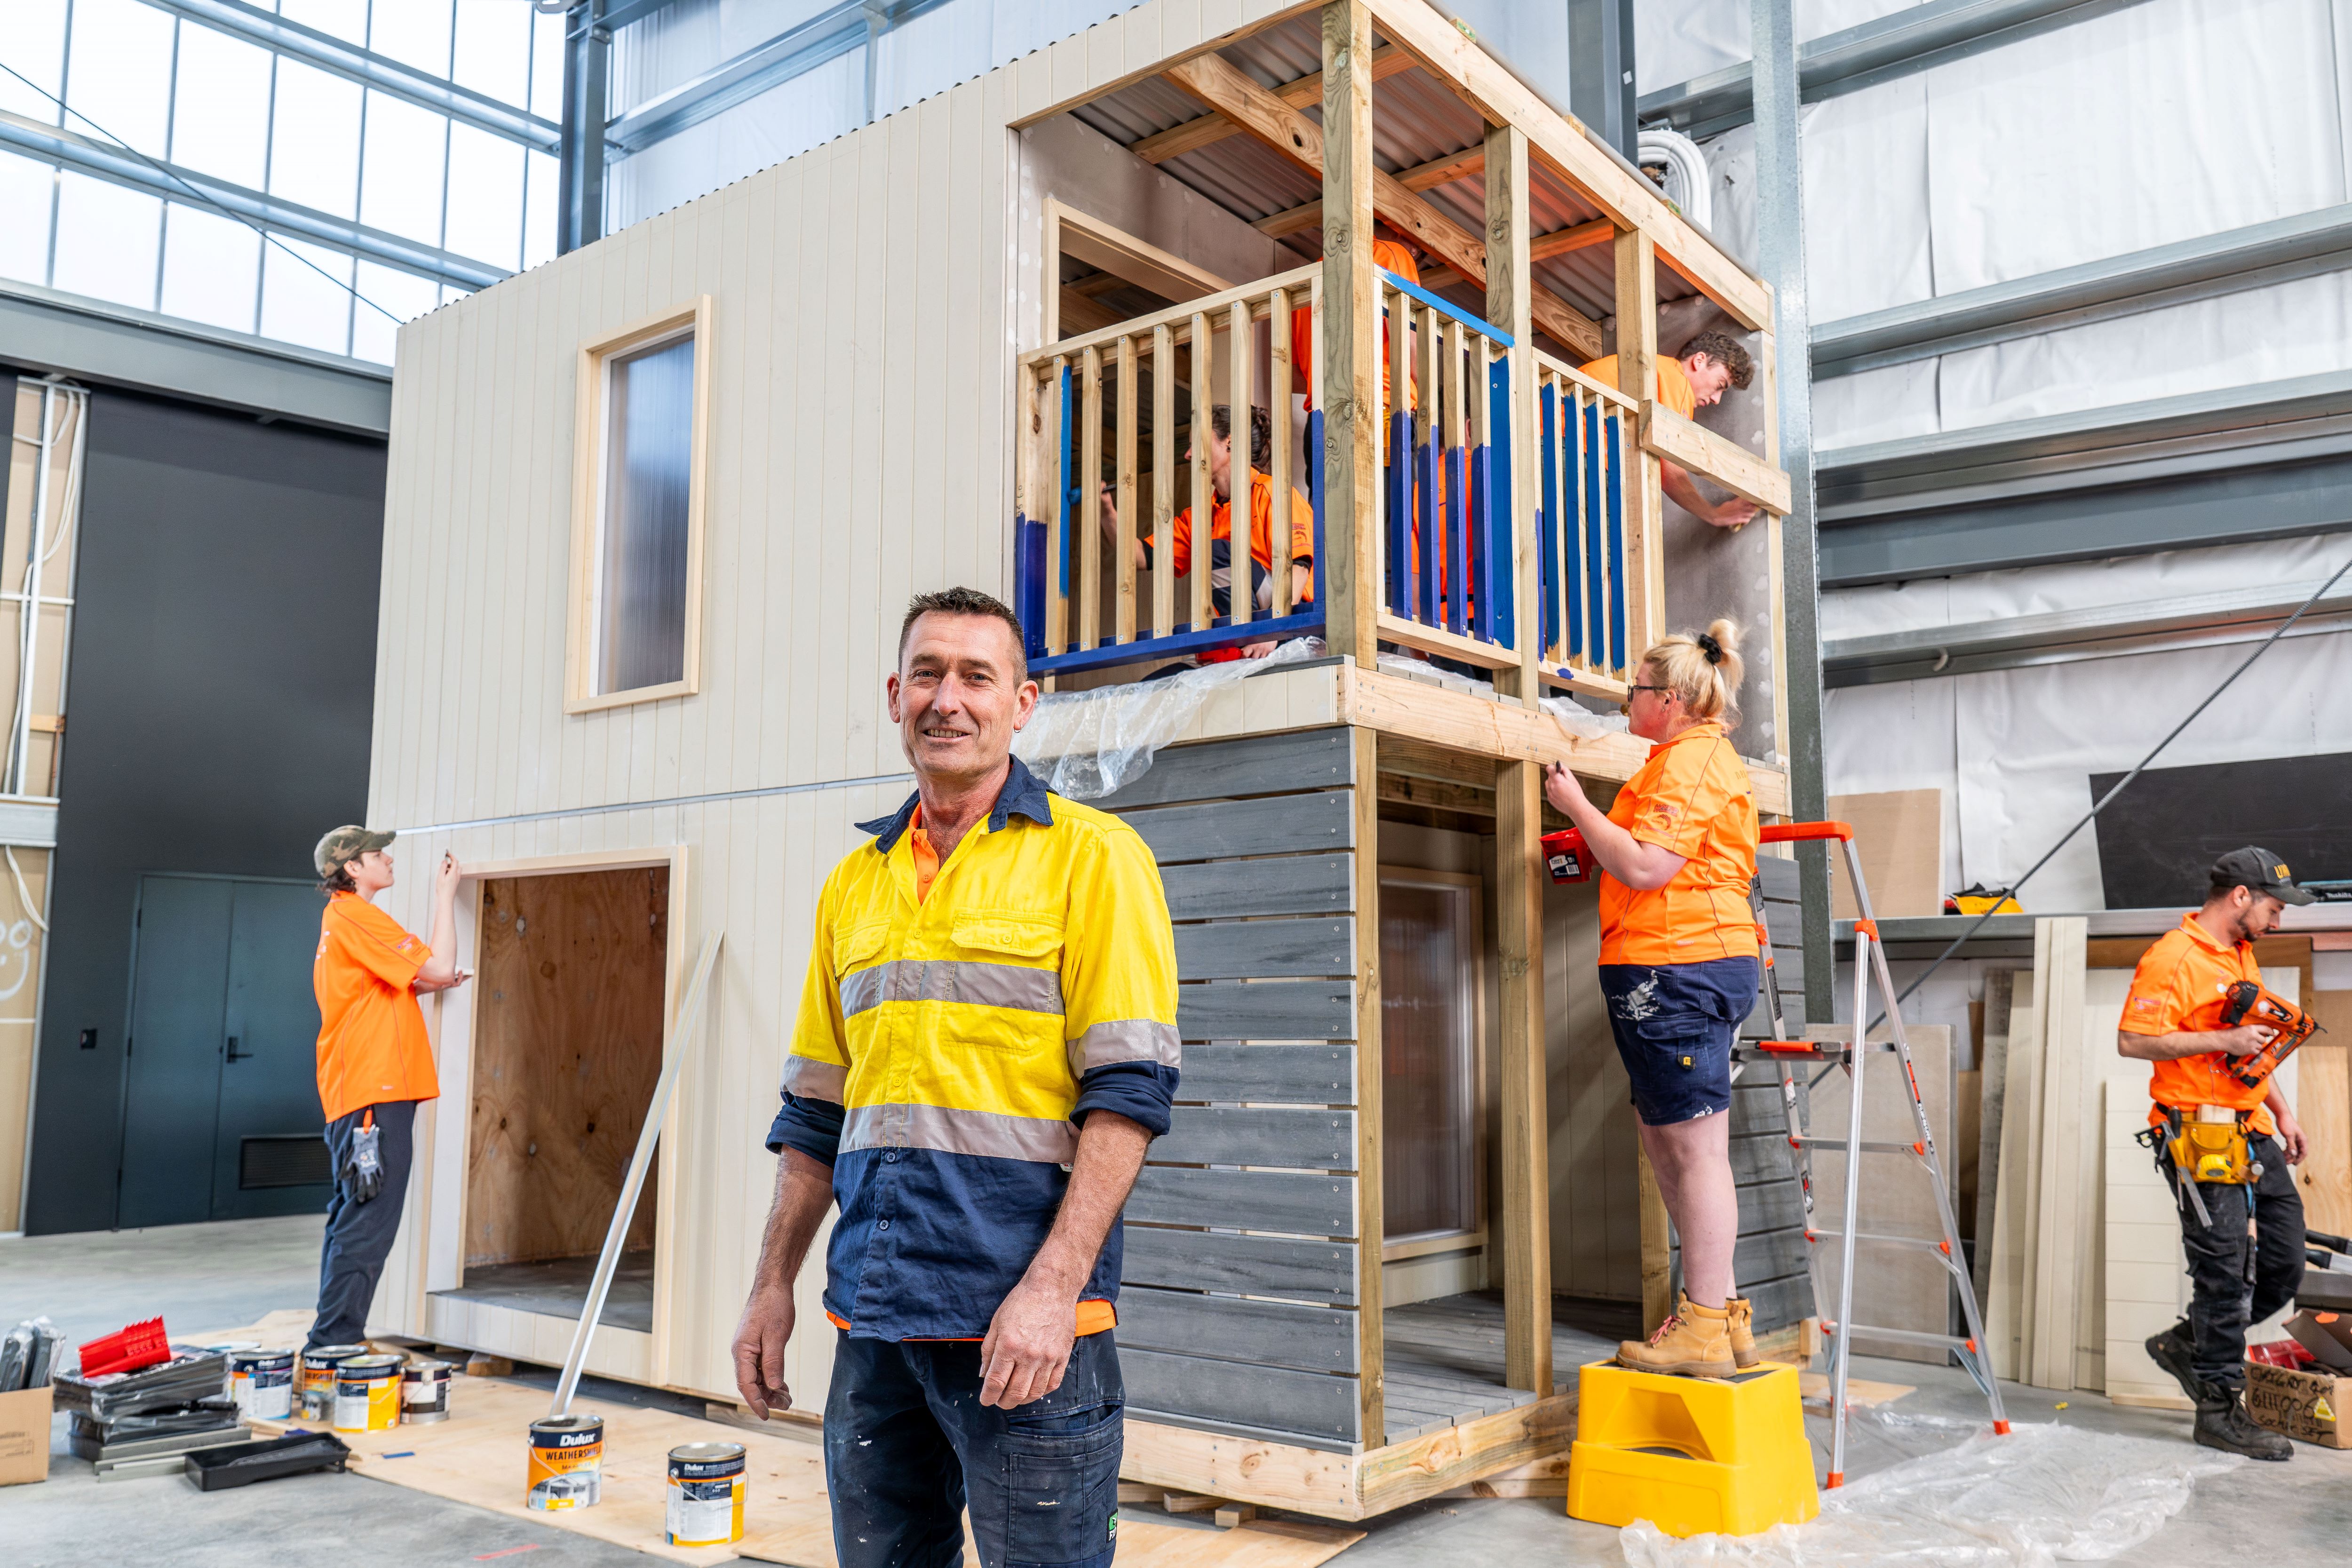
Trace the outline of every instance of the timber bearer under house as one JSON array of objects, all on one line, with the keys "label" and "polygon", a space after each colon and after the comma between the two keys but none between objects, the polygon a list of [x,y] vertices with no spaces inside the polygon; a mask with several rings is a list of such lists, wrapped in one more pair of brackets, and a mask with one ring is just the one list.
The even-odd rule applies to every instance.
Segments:
[{"label": "timber bearer under house", "polygon": [[[413,322],[399,336],[370,821],[396,826],[417,865],[453,851],[469,869],[459,942],[478,984],[427,1003],[447,1097],[419,1111],[416,1177],[371,1329],[559,1363],[664,1060],[687,1053],[589,1371],[734,1402],[729,1338],[752,1268],[773,1168],[764,1146],[824,874],[908,787],[880,695],[908,597],[957,582],[992,589],[1021,610],[1034,672],[1059,691],[1131,682],[1178,659],[1313,634],[1325,648],[1218,688],[1143,775],[1102,799],[1152,846],[1178,926],[1181,1101],[1127,1208],[1119,1328],[1131,1479],[1350,1520],[1564,1453],[1574,1430],[1573,1367],[1667,1310],[1674,1259],[1598,996],[1591,889],[1549,884],[1540,766],[1562,761],[1604,799],[1648,750],[1602,721],[1658,635],[1728,615],[1748,629],[1754,708],[1737,734],[1768,821],[1787,811],[1771,293],[1575,122],[1548,106],[1424,0],[1151,0],[1118,17]],[[1205,545],[1179,571],[1179,516],[1210,498],[1220,407],[1239,513],[1245,461],[1293,517],[1220,593]],[[1759,373],[1698,421],[1658,402],[1656,364],[1702,327],[1734,335]],[[1739,1279],[1768,1334],[1811,1311],[1799,1233],[1757,1222]],[[1760,508],[1746,529],[1712,528],[1665,501],[1662,463]],[[668,1037],[694,955],[724,933],[706,1023],[691,1043]],[[821,1408],[831,1342],[796,1336],[789,1374],[803,1408]],[[1794,863],[1767,860],[1766,892],[1793,922]],[[1768,1215],[1786,1158],[1742,1168]],[[801,1321],[823,1321],[810,1269]],[[1613,353],[1613,383],[1577,368]]]}]

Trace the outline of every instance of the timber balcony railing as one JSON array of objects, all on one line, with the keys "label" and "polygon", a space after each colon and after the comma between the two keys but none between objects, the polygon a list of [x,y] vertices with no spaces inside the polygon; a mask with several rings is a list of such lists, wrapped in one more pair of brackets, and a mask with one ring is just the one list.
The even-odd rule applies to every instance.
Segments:
[{"label": "timber balcony railing", "polygon": [[[1251,498],[1235,474],[1230,595],[1213,586],[1205,528],[1192,529],[1188,573],[1174,573],[1177,496],[1211,494],[1211,452],[1190,434],[1209,427],[1213,407],[1289,409],[1297,357],[1321,334],[1321,267],[1317,264],[1044,347],[1020,359],[1020,514],[1016,520],[1016,599],[1035,673],[1074,673],[1319,632],[1323,608],[1312,595],[1293,603],[1293,538],[1283,492],[1297,486],[1312,516],[1313,582],[1328,565],[1319,355],[1305,370],[1310,395],[1303,432],[1286,417],[1273,418],[1265,462],[1271,516],[1262,579],[1249,566]],[[1384,425],[1380,483],[1381,640],[1486,669],[1517,668],[1518,562],[1531,565],[1541,608],[1539,668],[1548,682],[1606,693],[1622,687],[1641,573],[1631,570],[1625,478],[1637,441],[1634,401],[1538,353],[1538,494],[1515,509],[1511,487],[1511,355],[1535,351],[1428,290],[1381,272]],[[1117,539],[1101,525],[1100,495],[1115,503]],[[1150,529],[1138,530],[1138,499],[1149,493]],[[1250,420],[1231,420],[1245,454]],[[1149,568],[1138,557],[1137,536],[1150,540]]]}]

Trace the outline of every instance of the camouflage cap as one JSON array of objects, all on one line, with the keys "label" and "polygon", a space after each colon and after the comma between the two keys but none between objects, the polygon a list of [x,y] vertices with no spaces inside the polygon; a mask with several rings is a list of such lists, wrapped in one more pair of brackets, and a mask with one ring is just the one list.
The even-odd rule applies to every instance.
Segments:
[{"label": "camouflage cap", "polygon": [[349,825],[331,830],[319,842],[314,851],[314,864],[320,878],[331,877],[346,863],[366,853],[383,849],[394,841],[396,835],[390,831],[373,831],[357,825]]}]

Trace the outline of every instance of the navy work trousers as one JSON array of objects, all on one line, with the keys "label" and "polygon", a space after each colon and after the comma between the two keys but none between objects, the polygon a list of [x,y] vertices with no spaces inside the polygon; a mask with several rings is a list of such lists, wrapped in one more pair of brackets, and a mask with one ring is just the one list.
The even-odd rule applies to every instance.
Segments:
[{"label": "navy work trousers", "polygon": [[[316,1316],[307,1342],[310,1347],[357,1343],[363,1338],[367,1316],[402,1215],[413,1158],[415,1101],[400,1101],[376,1105],[335,1120],[325,1130],[336,1182],[328,1208]],[[380,1135],[383,1184],[375,1197],[365,1203],[357,1201],[343,1173],[350,1158],[352,1139],[370,1109]]]},{"label": "navy work trousers", "polygon": [[1108,1568],[1114,1552],[1124,1400],[1112,1331],[1078,1337],[1061,1386],[1045,1397],[1010,1410],[981,1405],[981,1343],[973,1342],[887,1342],[839,1335],[824,1425],[827,1477],[840,1568],[952,1568],[962,1562],[961,1512],[968,1507],[983,1568]]},{"label": "navy work trousers", "polygon": [[2194,1347],[2192,1363],[2200,1380],[2231,1389],[2243,1388],[2247,1330],[2286,1306],[2299,1289],[2305,1267],[2305,1215],[2294,1174],[2275,1140],[2256,1134],[2249,1139],[2249,1156],[2263,1164],[2263,1174],[2254,1184],[2197,1184],[2212,1224],[2201,1225],[2187,1205],[2180,1207],[2185,1249],[2193,1293],[2186,1321]]}]

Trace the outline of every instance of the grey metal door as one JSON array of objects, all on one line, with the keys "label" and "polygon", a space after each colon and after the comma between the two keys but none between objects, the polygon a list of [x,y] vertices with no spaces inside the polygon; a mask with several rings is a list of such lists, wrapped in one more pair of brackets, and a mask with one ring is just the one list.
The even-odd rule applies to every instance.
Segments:
[{"label": "grey metal door", "polygon": [[314,1068],[318,1015],[309,975],[317,941],[320,897],[299,883],[152,874],[142,879],[136,921],[125,1113],[116,1225],[125,1228],[322,1208],[329,1188]]},{"label": "grey metal door", "polygon": [[311,980],[323,901],[314,887],[299,883],[237,881],[230,932],[219,1108],[211,1175],[213,1219],[318,1211],[327,1204],[330,1175],[322,1137],[323,1113],[317,1089],[317,1043],[321,1023]]}]

